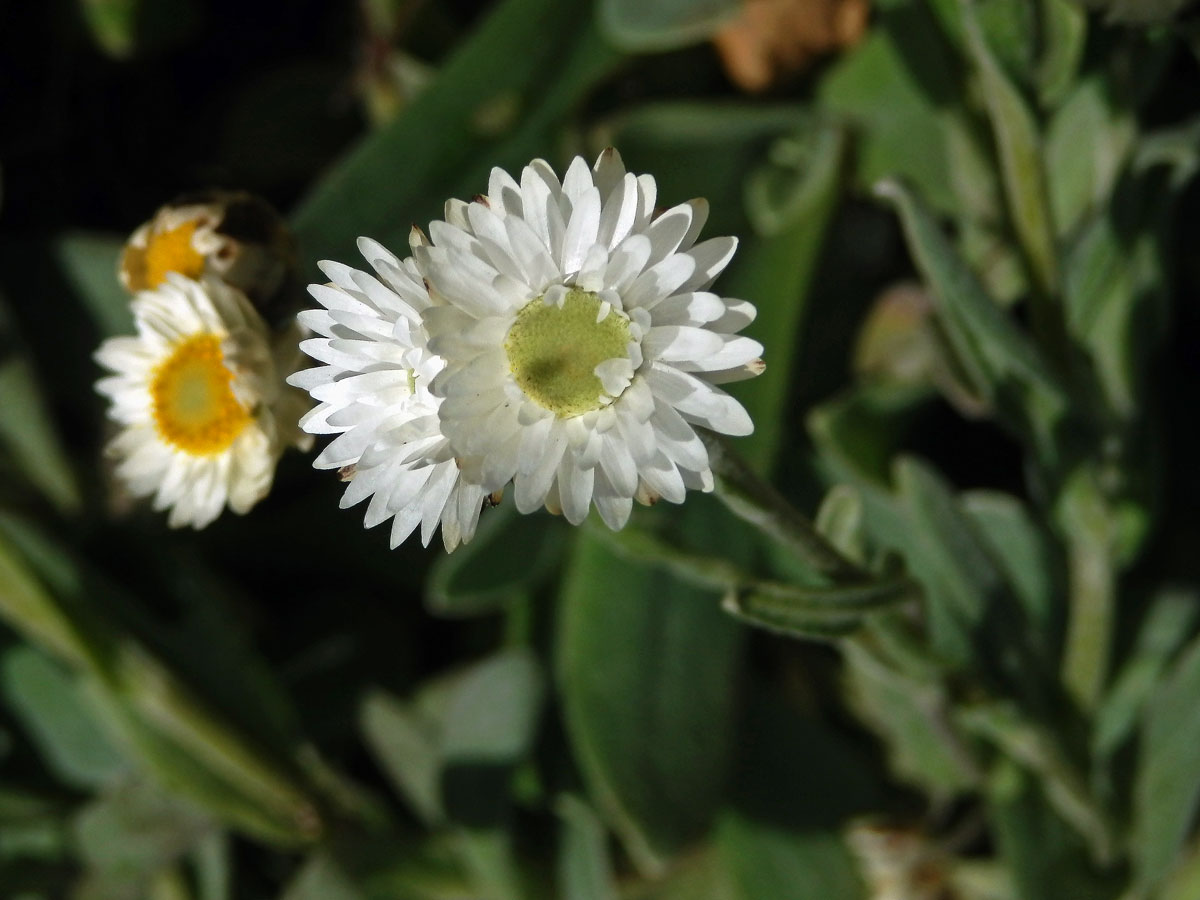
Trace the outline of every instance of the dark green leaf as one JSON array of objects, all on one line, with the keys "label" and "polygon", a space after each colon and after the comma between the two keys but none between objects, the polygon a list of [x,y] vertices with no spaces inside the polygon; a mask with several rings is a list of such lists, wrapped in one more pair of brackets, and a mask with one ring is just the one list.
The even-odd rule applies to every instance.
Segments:
[{"label": "dark green leaf", "polygon": [[[758,473],[772,472],[783,437],[796,357],[796,347],[806,319],[813,278],[819,262],[819,253],[838,201],[844,144],[842,133],[826,125],[815,134],[805,156],[792,165],[786,190],[779,182],[781,174],[767,166],[754,171],[747,185],[751,218],[766,232],[762,237],[746,241],[719,290],[752,301],[758,308],[758,317],[744,332],[764,344],[765,372],[734,390],[755,422],[755,434],[738,444],[739,451]],[[778,202],[769,204],[766,198],[771,183],[779,193]]]},{"label": "dark green leaf", "polygon": [[[713,815],[733,745],[732,718],[743,633],[718,607],[716,594],[683,585],[662,570],[615,558],[605,544],[585,533],[580,534],[564,585],[559,626],[557,672],[567,732],[593,801],[612,826],[641,870],[660,874],[667,859],[702,831]],[[716,510],[695,497],[678,517],[686,534],[712,544],[717,535],[706,531]],[[727,553],[738,548],[728,544],[737,531],[723,535]]]},{"label": "dark green leaf", "polygon": [[435,614],[452,617],[468,616],[494,611],[543,583],[560,563],[566,537],[561,521],[544,514],[520,516],[510,502],[483,515],[477,535],[472,542],[435,560],[427,584],[426,607]]},{"label": "dark green leaf", "polygon": [[[0,397],[5,398],[5,415],[0,418],[0,447],[10,455],[15,467],[62,512],[73,513],[79,509],[81,502],[78,482],[66,454],[43,393],[43,383],[23,353],[15,348],[6,353],[0,350]],[[7,306],[0,296],[0,336],[8,343],[16,344]]]},{"label": "dark green leaf", "polygon": [[1191,633],[1200,611],[1200,604],[1194,592],[1181,590],[1168,590],[1155,597],[1139,631],[1131,654],[1121,668],[1096,715],[1092,746],[1097,758],[1108,757],[1117,750],[1138,724],[1147,699],[1153,695],[1173,655]]},{"label": "dark green leaf", "polygon": [[133,332],[133,320],[130,308],[131,298],[118,279],[117,270],[124,240],[116,236],[84,233],[73,233],[60,238],[57,247],[57,255],[61,266],[84,308],[91,316],[102,338]]},{"label": "dark green leaf", "polygon": [[[610,70],[619,57],[599,39],[585,0],[506,0],[459,46],[433,83],[391,122],[368,137],[312,190],[293,218],[305,257],[353,260],[356,236],[367,234],[399,252],[405,247],[411,224],[439,214],[447,196],[470,196],[484,189],[491,165],[522,165],[549,145],[548,133],[596,80]],[[500,103],[519,111],[519,128],[512,119],[498,124],[486,112]]]},{"label": "dark green leaf", "polygon": [[965,492],[961,497],[962,507],[979,531],[980,537],[1002,570],[1014,594],[1022,603],[1027,619],[1035,631],[1034,639],[1047,652],[1054,643],[1056,629],[1060,627],[1056,599],[1060,596],[1063,562],[1055,553],[1049,536],[1020,501],[1010,495],[988,491]]},{"label": "dark green leaf", "polygon": [[1149,702],[1142,732],[1141,751],[1134,785],[1132,851],[1136,882],[1145,890],[1153,889],[1167,876],[1190,830],[1200,798],[1200,757],[1194,750],[1200,743],[1200,717],[1195,715],[1196,698],[1200,695],[1200,640],[1193,640],[1164,680],[1160,682]]},{"label": "dark green leaf", "polygon": [[[813,125],[813,113],[793,104],[744,105],[726,102],[664,101],[636,105],[607,118],[595,130],[593,143],[617,146],[630,169],[654,173],[661,201],[671,203],[699,195],[707,198],[712,206],[705,234],[732,233],[743,234],[750,230],[761,199],[747,196],[749,172],[755,172],[778,139],[793,144],[790,134],[801,134]],[[785,174],[788,187],[799,191],[810,166],[801,160],[792,160]],[[824,154],[813,152],[813,163],[823,162]],[[777,198],[771,198],[771,212],[775,212]],[[820,142],[813,142],[812,151],[820,151]]]}]

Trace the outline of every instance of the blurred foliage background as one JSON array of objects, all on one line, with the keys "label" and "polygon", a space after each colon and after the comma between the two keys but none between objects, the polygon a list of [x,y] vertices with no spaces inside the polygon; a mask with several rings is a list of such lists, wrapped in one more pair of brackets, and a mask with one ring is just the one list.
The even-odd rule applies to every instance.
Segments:
[{"label": "blurred foliage background", "polygon": [[[1200,898],[1200,847],[1193,830],[1200,785],[1200,574],[1199,259],[1200,17],[1178,0],[514,0],[486,4],[409,0],[56,0],[0,5],[0,898],[144,898],[706,900]],[[874,582],[905,578],[901,595],[837,582],[705,496],[640,513],[620,536],[502,507],[486,513],[475,542],[451,556],[362,530],[360,510],[339,511],[340,483],[297,452],[284,456],[272,494],[245,518],[226,515],[203,533],[168,531],[161,517],[120,500],[100,453],[106,435],[93,348],[131,325],[114,266],[125,236],[178,193],[217,186],[269,198],[295,228],[303,282],[323,257],[354,263],[360,233],[402,252],[409,227],[484,189],[488,169],[594,153],[617,145],[632,171],[655,174],[664,204],[704,195],[713,204],[708,234],[738,234],[742,247],[718,290],[756,303],[767,374],[736,388],[758,426],[736,449]]]}]

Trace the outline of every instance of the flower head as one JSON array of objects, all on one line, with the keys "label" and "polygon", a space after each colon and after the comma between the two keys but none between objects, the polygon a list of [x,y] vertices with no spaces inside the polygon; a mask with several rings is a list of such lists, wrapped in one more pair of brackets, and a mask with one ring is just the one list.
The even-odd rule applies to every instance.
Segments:
[{"label": "flower head", "polygon": [[302,342],[302,349],[324,365],[296,373],[289,382],[310,392],[319,404],[301,420],[301,426],[312,434],[339,434],[317,457],[315,467],[345,469],[350,480],[341,504],[344,509],[371,497],[364,520],[368,528],[392,518],[390,541],[394,548],[420,526],[422,543],[427,545],[440,523],[444,545],[449,551],[472,538],[488,492],[461,479],[454,453],[439,426],[439,401],[428,388],[445,363],[428,349],[420,315],[431,303],[421,277],[410,257],[402,262],[378,244],[365,238],[358,245],[376,275],[330,261],[319,264],[331,283],[310,286],[310,293],[325,308],[301,312],[299,321],[320,336]]},{"label": "flower head", "polygon": [[590,168],[581,157],[572,161],[561,182],[547,163],[537,159],[522,171],[519,182],[498,168],[492,171],[488,195],[469,202],[449,201],[445,214],[413,248],[418,268],[428,282],[433,302],[423,313],[431,351],[446,361],[430,388],[439,399],[441,428],[468,480],[491,492],[513,481],[517,509],[526,513],[544,505],[578,525],[593,503],[608,526],[619,529],[629,517],[633,500],[682,502],[687,489],[711,490],[713,482],[707,452],[695,430],[697,426],[730,435],[748,435],[753,426],[742,405],[716,385],[760,374],[762,345],[736,333],[755,316],[754,306],[707,290],[733,256],[737,240],[728,236],[695,243],[707,216],[707,203],[695,199],[655,215],[656,185],[652,176],[627,173],[617,152],[609,149]]},{"label": "flower head", "polygon": [[245,513],[269,491],[277,459],[286,443],[299,433],[285,424],[299,414],[278,373],[266,325],[242,293],[215,279],[198,282],[171,272],[156,289],[139,293],[131,304],[138,335],[106,339],[95,355],[98,362],[116,374],[100,379],[96,388],[110,399],[109,416],[123,428],[109,445],[109,452],[120,459],[116,473],[136,497],[154,495],[154,509],[170,509],[168,525],[202,528],[216,518],[227,503],[236,513]]},{"label": "flower head", "polygon": [[168,271],[196,280],[209,274],[241,290],[256,304],[265,304],[278,290],[292,269],[294,252],[292,236],[274,209],[266,201],[244,192],[210,191],[184,197],[159,209],[153,218],[136,229],[125,245],[117,272],[124,286],[132,292],[155,289],[165,282]]}]

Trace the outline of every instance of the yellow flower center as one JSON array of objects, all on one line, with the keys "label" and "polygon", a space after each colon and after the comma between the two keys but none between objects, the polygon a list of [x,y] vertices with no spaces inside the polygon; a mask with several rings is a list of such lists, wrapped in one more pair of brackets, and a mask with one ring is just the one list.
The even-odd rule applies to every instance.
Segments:
[{"label": "yellow flower center", "polygon": [[177,272],[191,279],[199,279],[205,268],[205,256],[194,249],[192,241],[197,225],[196,221],[188,221],[174,229],[158,233],[151,233],[144,249],[127,246],[122,263],[131,291],[154,289],[164,282],[167,272]]},{"label": "yellow flower center", "polygon": [[504,345],[514,379],[528,397],[560,418],[577,416],[604,406],[607,395],[594,369],[608,359],[626,356],[630,335],[628,319],[612,309],[598,322],[604,302],[593,293],[571,288],[561,305],[548,304],[540,297],[526,304],[519,312],[507,335]]},{"label": "yellow flower center", "polygon": [[219,454],[229,447],[251,419],[249,412],[239,403],[231,388],[233,373],[225,366],[220,337],[212,334],[200,334],[187,339],[177,345],[172,355],[157,367],[150,383],[156,429],[164,441],[187,453],[198,456]]}]

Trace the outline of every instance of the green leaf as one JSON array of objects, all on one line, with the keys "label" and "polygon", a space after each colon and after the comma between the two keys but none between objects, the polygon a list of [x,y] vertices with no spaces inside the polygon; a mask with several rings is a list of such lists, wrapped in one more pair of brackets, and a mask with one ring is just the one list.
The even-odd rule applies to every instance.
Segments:
[{"label": "green leaf", "polygon": [[[457,49],[432,84],[392,121],[366,138],[313,188],[292,219],[306,258],[354,259],[354,241],[364,233],[397,250],[405,248],[411,224],[439,214],[447,196],[469,196],[484,189],[491,165],[522,165],[550,145],[549,134],[590,86],[612,69],[619,58],[598,36],[586,0],[505,0]],[[498,123],[488,113],[500,106],[517,109],[520,114]]]},{"label": "green leaf", "polygon": [[1056,107],[1072,86],[1082,59],[1087,39],[1087,17],[1077,5],[1066,0],[1043,0],[1039,5],[1042,51],[1037,70],[1037,83],[1039,99],[1045,108]]},{"label": "green leaf", "polygon": [[1092,744],[1094,756],[1101,759],[1111,756],[1124,742],[1138,725],[1147,700],[1152,696],[1174,654],[1193,631],[1200,609],[1194,591],[1176,589],[1164,591],[1154,598],[1139,630],[1131,653],[1115,678],[1096,715]]},{"label": "green leaf", "polygon": [[85,309],[91,316],[102,338],[133,332],[133,320],[130,308],[131,298],[119,281],[117,273],[124,242],[122,238],[109,235],[86,233],[68,233],[59,239],[56,248],[57,257],[65,275]]},{"label": "green leaf", "polygon": [[1091,900],[1112,900],[1121,889],[1121,878],[1093,874],[1074,837],[1049,807],[1035,780],[1009,759],[1000,759],[993,768],[985,786],[988,814],[1000,857],[1013,883],[1013,896],[1026,900],[1061,900],[1066,897],[1087,898]]},{"label": "green leaf", "polygon": [[745,191],[747,209],[752,225],[760,235],[771,236],[826,210],[837,189],[847,144],[847,135],[841,127],[820,120],[807,123],[796,133],[780,138],[771,145],[767,160],[747,175]]},{"label": "green leaf", "polygon": [[314,802],[295,782],[292,774],[281,762],[260,756],[260,751],[193,698],[180,692],[180,686],[154,664],[137,663],[132,667],[141,686],[132,692],[99,683],[86,682],[93,705],[102,715],[106,726],[158,783],[233,827],[275,845],[292,846],[310,843],[324,827]]},{"label": "green leaf", "polygon": [[460,676],[447,700],[440,739],[442,768],[441,783],[444,806],[450,819],[472,826],[492,826],[500,822],[508,806],[508,780],[514,768],[528,753],[534,737],[543,694],[541,675],[534,657],[526,649],[511,649],[496,655],[472,667]]},{"label": "green leaf", "polygon": [[860,492],[850,485],[839,484],[830,489],[822,501],[814,521],[817,531],[830,541],[842,554],[855,561],[861,562],[866,558],[863,502]]},{"label": "green leaf", "polygon": [[1051,295],[1056,292],[1058,283],[1058,256],[1055,241],[1055,231],[1047,198],[1046,179],[1042,168],[1040,141],[1036,121],[1021,95],[996,60],[980,28],[973,0],[963,0],[963,16],[968,49],[981,80],[985,101],[994,135],[1013,225],[1028,258],[1034,279],[1041,292]]},{"label": "green leaf", "polygon": [[1130,112],[1117,104],[1107,80],[1097,76],[1091,76],[1075,84],[1049,122],[1044,145],[1047,187],[1059,236],[1071,235],[1096,211],[1106,208],[1118,177],[1133,150],[1136,128]]},{"label": "green leaf", "polygon": [[1194,841],[1173,871],[1169,879],[1158,896],[1159,900],[1190,900],[1200,894],[1200,846]]},{"label": "green leaf", "polygon": [[103,872],[106,876],[146,883],[160,871],[180,858],[213,828],[212,822],[192,807],[143,779],[120,784],[116,789],[93,801],[80,812],[75,821],[74,828],[81,856],[90,868]]},{"label": "green leaf", "polygon": [[[42,382],[24,354],[14,348],[7,353],[0,352],[0,396],[5,397],[5,415],[0,418],[0,447],[6,450],[18,470],[63,513],[76,513],[82,504],[78,481],[69,461],[43,394]],[[15,343],[7,304],[0,296],[0,336]]]},{"label": "green leaf", "polygon": [[989,402],[997,404],[1022,430],[1029,431],[1043,458],[1053,459],[1056,451],[1050,431],[1068,403],[1066,392],[1030,340],[989,296],[949,242],[928,210],[907,188],[896,182],[883,182],[876,191],[891,201],[899,212],[915,261],[931,288],[940,321],[960,367],[966,374],[969,384]]},{"label": "green leaf", "polygon": [[17,469],[61,511],[67,513],[77,512],[81,505],[78,481],[65,454],[50,413],[41,395],[38,378],[25,359],[11,357],[0,361],[0,394],[5,398],[6,414],[0,420],[0,442],[12,457]]},{"label": "green leaf", "polygon": [[919,787],[935,798],[948,798],[976,786],[981,775],[971,744],[958,733],[952,719],[950,696],[939,681],[920,682],[900,676],[852,641],[843,646],[846,657],[845,684],[848,704],[863,721],[882,738],[890,770],[901,780]]},{"label": "green leaf", "polygon": [[[104,580],[89,572],[90,592],[83,592],[82,566],[27,524],[0,516],[0,585],[13,575],[15,591],[0,591],[0,613],[27,636],[87,676],[82,683],[106,727],[122,741],[127,752],[163,782],[228,821],[267,840],[287,845],[312,841],[323,827],[316,806],[290,760],[261,746],[211,706],[117,622],[99,613]],[[52,595],[20,568],[17,556],[7,557],[3,540],[19,541],[47,579],[54,577],[59,595]]]},{"label": "green leaf", "polygon": [[[927,388],[902,385],[868,383],[843,393],[812,410],[808,417],[808,429],[831,471],[833,479],[848,481],[859,487],[885,487],[891,484],[891,464],[906,431],[924,401],[929,400],[930,392]],[[866,520],[870,526],[871,517],[869,513]]]},{"label": "green leaf", "polygon": [[1165,679],[1159,683],[1148,705],[1141,736],[1140,753],[1134,784],[1131,850],[1136,884],[1146,891],[1156,888],[1168,874],[1190,830],[1200,799],[1200,757],[1194,751],[1200,740],[1200,718],[1195,715],[1195,701],[1200,692],[1200,639],[1193,639]]},{"label": "green leaf", "polygon": [[8,704],[37,742],[44,760],[65,783],[76,787],[93,789],[113,781],[128,770],[128,763],[116,750],[107,736],[97,725],[77,687],[76,679],[39,651],[22,645],[7,651],[0,659],[0,681]]},{"label": "green leaf", "polygon": [[[1124,179],[1104,211],[1087,225],[1067,257],[1064,283],[1068,330],[1089,354],[1108,409],[1119,418],[1135,421],[1144,415],[1150,356],[1158,352],[1167,330],[1170,267],[1164,244],[1170,237],[1170,217],[1178,192],[1163,190],[1157,173],[1147,172],[1139,177]],[[1135,153],[1134,167],[1139,168],[1138,158],[1147,153],[1146,166],[1168,165],[1168,177],[1187,179],[1200,159],[1194,148],[1197,135],[1195,125],[1143,139]],[[1133,451],[1133,455],[1144,460],[1147,450],[1143,447]]]},{"label": "green leaf", "polygon": [[744,900],[739,894],[724,860],[714,847],[706,846],[677,861],[665,877],[648,882],[629,886],[622,894],[622,900]]},{"label": "green leaf", "polygon": [[[715,594],[685,586],[664,571],[614,557],[605,544],[585,533],[579,534],[563,588],[559,618],[557,676],[568,738],[592,798],[643,873],[661,874],[668,858],[702,832],[714,814],[733,745],[732,723],[743,632],[719,610]],[[719,511],[703,497],[693,498],[677,517],[684,534],[713,546],[722,532],[710,530]],[[725,551],[737,550],[736,528],[724,534]]]},{"label": "green leaf", "polygon": [[715,833],[718,851],[736,886],[736,896],[745,900],[768,898],[772,900],[807,900],[818,897],[822,900],[862,900],[866,895],[857,873],[857,865],[842,840],[833,832],[817,830],[790,832],[732,814],[723,817]]},{"label": "green leaf", "polygon": [[233,900],[233,872],[231,842],[227,833],[215,831],[201,838],[192,851],[192,861],[195,872],[196,888],[195,900]]},{"label": "green leaf", "polygon": [[980,537],[1004,573],[1007,582],[1024,609],[1026,618],[1034,629],[1034,640],[1046,653],[1055,643],[1055,637],[1060,626],[1057,598],[1061,596],[1063,561],[1055,552],[1050,537],[1020,501],[1011,495],[990,491],[970,491],[961,495],[961,502],[964,510],[978,529]]},{"label": "green leaf", "polygon": [[968,649],[990,610],[1004,605],[1007,593],[1004,575],[961,508],[948,485],[931,468],[911,458],[900,458],[895,469],[898,492],[912,536],[906,555],[910,572],[925,585],[932,643],[937,651],[965,662],[969,654]]},{"label": "green leaf", "polygon": [[663,51],[706,40],[722,25],[737,15],[740,5],[736,0],[660,0],[654,3],[645,3],[638,0],[600,0],[598,14],[602,27],[617,46],[633,52]]},{"label": "green leaf", "polygon": [[93,38],[100,48],[110,55],[119,59],[132,55],[136,39],[136,23],[138,14],[143,4],[142,0],[79,0],[87,24]]},{"label": "green leaf", "polygon": [[439,781],[441,762],[438,744],[440,723],[413,706],[405,704],[382,691],[376,690],[367,695],[360,709],[360,726],[368,746],[398,793],[406,799],[416,814],[429,826],[443,820]]},{"label": "green leaf", "polygon": [[427,582],[425,604],[431,613],[450,617],[470,616],[495,611],[544,582],[559,565],[564,551],[566,536],[561,522],[547,515],[518,515],[511,502],[484,514],[474,540],[453,553],[441,556],[435,561]]},{"label": "green leaf", "polygon": [[558,866],[558,895],[565,900],[617,900],[616,880],[607,842],[607,831],[592,809],[579,798],[564,794],[555,804],[555,810],[561,821]]},{"label": "green leaf", "polygon": [[332,857],[325,852],[319,851],[309,857],[281,894],[279,900],[365,900],[366,896]]},{"label": "green leaf", "polygon": [[1172,18],[1188,4],[1191,0],[1073,0],[1091,9],[1102,11],[1106,21],[1147,25],[1166,22]]},{"label": "green leaf", "polygon": [[[761,208],[763,199],[748,185],[760,176],[754,174],[768,156],[774,157],[780,142],[804,155],[802,160],[789,153],[779,179],[785,181],[788,193],[803,197],[809,158],[816,165],[824,159],[820,140],[810,141],[787,136],[803,134],[814,125],[813,113],[794,104],[747,105],[728,102],[687,100],[644,103],[625,109],[605,119],[594,130],[591,143],[618,147],[630,170],[651,172],[655,175],[660,201],[668,203],[700,195],[710,200],[711,209],[705,234],[730,233],[743,234],[750,230],[759,212],[779,218],[781,198],[769,197],[769,209]],[[768,175],[775,173],[776,165],[765,167]],[[746,251],[743,245],[733,263]]]},{"label": "green leaf", "polygon": [[1114,861],[1116,838],[1110,816],[1066,754],[1060,734],[1054,728],[1028,718],[1016,704],[1006,701],[987,701],[959,707],[956,711],[956,721],[972,734],[988,741],[1008,757],[1036,775],[1046,802],[1086,843],[1092,860],[1099,867],[1111,866]]},{"label": "green leaf", "polygon": [[[795,349],[806,319],[821,248],[839,198],[841,164],[845,147],[844,134],[826,124],[813,135],[802,157],[793,161],[788,173],[781,173],[776,165],[763,166],[750,175],[746,189],[751,217],[763,231],[763,237],[743,242],[740,253],[719,287],[724,294],[751,299],[759,314],[744,333],[763,343],[766,371],[734,390],[755,423],[755,433],[738,444],[739,451],[759,474],[772,472],[782,443],[796,360]],[[775,189],[782,201],[772,205],[765,198]]]},{"label": "green leaf", "polygon": [[362,709],[362,724],[368,743],[396,786],[428,825],[452,825],[453,845],[477,890],[498,900],[523,896],[506,826],[511,806],[511,779],[518,764],[528,755],[534,738],[543,692],[541,674],[533,657],[526,649],[507,650],[426,686],[413,704],[403,704],[379,692],[369,695]]},{"label": "green leaf", "polygon": [[106,652],[103,642],[91,628],[80,628],[80,624],[64,610],[29,564],[24,553],[19,553],[13,545],[16,532],[9,530],[15,527],[19,529],[26,523],[16,520],[0,520],[0,549],[0,614],[10,626],[60,659],[77,666],[101,658]]},{"label": "green leaf", "polygon": [[835,61],[818,85],[819,108],[844,117],[856,133],[856,181],[866,189],[885,177],[901,177],[914,183],[939,211],[954,212],[959,206],[951,179],[947,178],[952,162],[946,134],[958,125],[952,121],[964,104],[957,86],[962,83],[962,72],[924,3],[906,3],[879,11],[877,25],[868,32],[858,46]]}]

